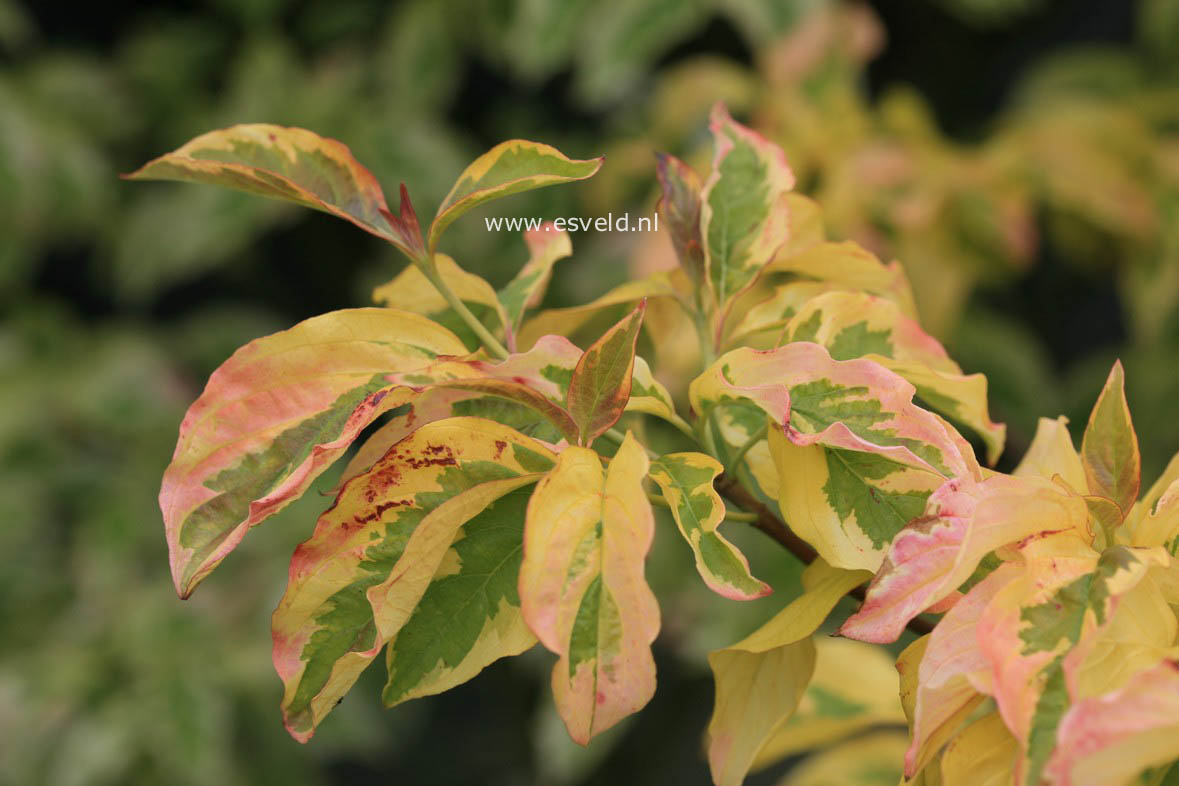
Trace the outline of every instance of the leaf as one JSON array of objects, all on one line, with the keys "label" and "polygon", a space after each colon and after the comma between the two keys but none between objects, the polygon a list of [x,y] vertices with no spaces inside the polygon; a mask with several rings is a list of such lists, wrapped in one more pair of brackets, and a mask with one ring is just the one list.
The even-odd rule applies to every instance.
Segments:
[{"label": "leaf", "polygon": [[1095,405],[1083,437],[1081,455],[1090,493],[1103,496],[1115,502],[1124,513],[1129,512],[1139,493],[1141,465],[1137,439],[1125,398],[1123,370],[1120,361],[1115,363],[1104,388]]},{"label": "leaf", "polygon": [[964,375],[958,365],[951,360],[940,343],[928,334],[892,300],[862,292],[835,291],[818,295],[801,306],[786,328],[789,341],[811,341],[824,345],[836,361],[864,357],[875,361],[898,374],[914,385],[925,405],[974,430],[987,444],[989,464],[996,461],[1003,448],[1006,427],[990,421],[987,403],[987,380],[982,374]]},{"label": "leaf", "polygon": [[834,783],[843,786],[878,786],[895,783],[900,777],[899,757],[903,752],[907,741],[904,732],[893,730],[878,730],[813,754],[790,770],[777,786],[829,786]]},{"label": "leaf", "polygon": [[1036,534],[1075,532],[1088,539],[1088,511],[1083,499],[1040,479],[997,475],[980,482],[951,479],[929,497],[925,513],[894,537],[886,559],[870,585],[865,603],[840,629],[841,634],[864,641],[883,643],[896,640],[910,619],[951,594],[969,578],[985,555],[1002,546]]},{"label": "leaf", "polygon": [[664,455],[652,462],[649,475],[659,487],[682,534],[693,550],[697,570],[710,588],[722,596],[737,600],[749,600],[765,596],[772,591],[769,585],[751,576],[747,558],[716,530],[725,518],[725,505],[712,484],[724,469],[713,457],[701,453],[684,452]]},{"label": "leaf", "polygon": [[765,353],[743,348],[727,353],[690,385],[691,406],[704,416],[717,405],[731,411],[733,401],[753,402],[785,429],[770,428],[769,451],[777,471],[777,498],[784,516],[794,530],[832,564],[849,569],[877,569],[893,536],[924,510],[925,499],[949,477],[974,476],[979,471],[972,455],[939,418],[911,403],[915,389],[898,376],[869,360],[834,361],[820,345],[798,342]]},{"label": "leaf", "polygon": [[657,171],[662,193],[658,208],[670,231],[670,237],[681,267],[698,287],[704,278],[704,250],[701,232],[701,194],[702,186],[698,176],[692,168],[677,158],[669,154],[656,152]]},{"label": "leaf", "polygon": [[916,672],[911,715],[911,744],[905,756],[905,775],[911,778],[925,768],[989,692],[990,665],[979,648],[977,628],[980,617],[998,593],[1019,577],[1019,566],[1004,564],[988,575],[946,613],[928,638]]},{"label": "leaf", "polygon": [[781,149],[749,129],[733,121],[722,104],[717,103],[710,114],[710,127],[715,147],[712,172],[705,183],[701,195],[700,224],[704,247],[704,268],[717,303],[722,308],[749,286],[785,242],[789,231],[789,214],[784,195],[793,188],[794,179]]},{"label": "leaf", "polygon": [[[797,709],[786,724],[760,751],[753,765],[755,771],[792,755],[823,747],[876,726],[902,724],[906,721],[898,697],[898,680],[892,657],[883,648],[844,638],[817,636],[814,640],[816,659],[814,674]],[[898,762],[903,758],[903,747],[897,757]]]},{"label": "leaf", "polygon": [[[566,440],[576,441],[578,434],[577,426],[563,404],[575,366],[582,354],[567,340],[558,336],[549,336],[539,341],[529,352],[515,354],[496,364],[478,356],[446,359],[410,373],[388,375],[389,380],[416,392],[424,398],[419,407],[434,414],[431,396],[444,391],[465,392],[470,399],[493,396],[527,407],[543,416]],[[463,400],[443,393],[444,400],[454,402]]]},{"label": "leaf", "polygon": [[907,316],[916,319],[917,313],[911,286],[900,264],[894,261],[886,265],[853,241],[818,243],[801,252],[788,255],[779,253],[767,267],[767,272],[790,273],[812,279],[836,284],[845,289],[879,295],[894,301]]},{"label": "leaf", "polygon": [[1003,722],[1001,715],[997,712],[992,712],[973,722],[947,745],[941,760],[941,774],[944,783],[966,786],[1011,786],[1014,768],[1019,751],[1018,746]]},{"label": "leaf", "polygon": [[1136,676],[1121,690],[1077,702],[1064,715],[1057,731],[1057,744],[1044,773],[1060,786],[1070,786],[1124,783],[1148,767],[1164,764],[1179,757],[1179,661],[1168,660]]},{"label": "leaf", "polygon": [[728,340],[730,344],[751,344],[757,341],[759,346],[770,348],[780,346],[786,336],[786,329],[791,320],[808,301],[826,292],[839,291],[836,285],[821,281],[799,280],[775,286],[765,298],[753,304],[742,316],[740,320],[732,330]]},{"label": "leaf", "polygon": [[[475,351],[482,346],[481,340],[466,324],[420,269],[415,265],[409,265],[392,280],[372,291],[374,301],[385,306],[421,314],[442,325],[461,338],[469,351]],[[484,279],[463,269],[449,256],[439,253],[434,256],[434,265],[437,274],[463,303],[493,332],[504,333],[510,322],[494,290]]]},{"label": "leaf", "polygon": [[548,145],[517,139],[501,143],[479,157],[465,169],[441,204],[429,231],[428,248],[431,255],[435,251],[439,238],[456,219],[476,206],[506,196],[554,184],[585,179],[595,174],[603,162],[603,158],[580,160],[569,159],[558,150]]},{"label": "leaf", "polygon": [[174,151],[148,163],[125,178],[137,180],[174,180],[220,185],[321,210],[344,219],[394,244],[412,259],[419,259],[424,254],[420,228],[404,186],[401,191],[401,215],[390,213],[376,177],[353,158],[347,146],[303,129],[264,124],[245,124],[203,134]]},{"label": "leaf", "polygon": [[662,383],[655,379],[647,362],[641,357],[636,355],[632,378],[631,393],[625,408],[627,412],[640,412],[657,416],[669,421],[677,421],[678,417],[670,394]]},{"label": "leaf", "polygon": [[465,352],[461,342],[449,332],[419,315],[385,309],[369,308],[338,311],[309,319],[288,330],[255,340],[241,348],[212,375],[203,393],[186,413],[173,459],[164,475],[160,496],[176,591],[184,598],[236,547],[247,531],[301,495],[313,480],[334,461],[375,417],[405,401],[401,394],[390,395],[393,385],[385,376],[390,372],[421,367],[440,355]]},{"label": "leaf", "polygon": [[1081,459],[1073,445],[1071,436],[1067,427],[1068,418],[1061,416],[1056,419],[1040,418],[1031,444],[1013,473],[1017,477],[1039,477],[1049,481],[1058,475],[1076,492],[1083,493],[1088,487]]},{"label": "leaf", "polygon": [[803,573],[804,594],[797,598],[763,626],[740,642],[710,654],[709,661],[716,685],[716,700],[708,731],[708,759],[714,783],[718,786],[736,786],[741,783],[762,748],[781,731],[797,707],[814,670],[815,650],[810,637],[823,622],[841,597],[870,577],[866,571],[848,571],[830,567],[818,558]]},{"label": "leaf", "polygon": [[595,300],[583,305],[542,311],[523,325],[518,340],[521,347],[528,347],[541,336],[550,334],[571,335],[598,312],[609,307],[632,304],[645,299],[665,297],[678,297],[680,293],[669,274],[661,271],[646,278],[621,284]]},{"label": "leaf", "polygon": [[653,514],[641,484],[649,465],[643,449],[629,433],[604,473],[598,455],[587,448],[570,447],[560,454],[555,468],[539,484],[528,507],[519,588],[525,620],[541,642],[560,657],[551,675],[555,703],[572,739],[582,745],[648,703],[655,689],[655,665],[649,648],[659,629],[659,609],[644,577],[644,563],[653,535]]},{"label": "leaf", "polygon": [[509,348],[515,351],[515,334],[519,331],[526,309],[538,306],[549,284],[553,265],[558,261],[573,254],[569,234],[564,230],[558,230],[551,222],[547,222],[538,229],[524,231],[524,238],[529,250],[529,259],[513,279],[499,292],[498,297],[507,316],[507,324],[510,329]]},{"label": "leaf", "polygon": [[635,356],[635,348],[646,307],[645,301],[641,301],[637,308],[586,349],[574,369],[567,396],[567,408],[578,429],[578,443],[586,446],[608,429],[620,418],[630,397]]},{"label": "leaf", "polygon": [[[283,709],[286,726],[294,738],[305,741],[414,610],[463,526],[479,527],[503,519],[507,510],[487,506],[551,467],[555,456],[541,444],[499,424],[475,418],[456,418],[425,425],[395,446],[368,471],[345,485],[332,508],[322,515],[311,538],[299,546],[292,559],[288,587],[273,616],[274,664],[284,685]],[[473,648],[481,625],[454,610],[457,634],[451,642],[452,668]],[[418,654],[424,659],[438,652],[427,649]]]}]

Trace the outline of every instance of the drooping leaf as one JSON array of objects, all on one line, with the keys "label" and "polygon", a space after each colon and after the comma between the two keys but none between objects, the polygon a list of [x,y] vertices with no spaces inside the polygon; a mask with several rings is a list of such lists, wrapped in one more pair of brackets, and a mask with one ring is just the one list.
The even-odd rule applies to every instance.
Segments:
[{"label": "drooping leaf", "polygon": [[[795,712],[777,734],[763,747],[753,765],[756,770],[793,755],[823,747],[876,726],[904,724],[906,719],[898,698],[898,680],[892,657],[883,648],[844,638],[815,636],[816,661],[814,673]],[[903,749],[897,759],[898,767],[903,755]]]},{"label": "drooping leaf", "polygon": [[378,415],[404,402],[386,376],[391,372],[422,367],[440,355],[464,353],[463,344],[446,329],[420,316],[392,310],[371,308],[337,311],[304,321],[288,330],[255,340],[240,349],[212,375],[203,393],[185,415],[173,460],[164,475],[160,496],[176,589],[183,598],[236,547],[248,530],[301,495],[309,485]]},{"label": "drooping leaf", "polygon": [[925,513],[894,537],[886,559],[870,585],[865,603],[840,629],[841,634],[877,644],[896,640],[909,620],[949,595],[969,578],[985,555],[1002,546],[1042,532],[1077,532],[1079,537],[1088,538],[1088,511],[1083,499],[1039,478],[1019,478],[997,475],[980,482],[957,479],[948,481],[928,499]]},{"label": "drooping leaf", "polygon": [[671,240],[681,267],[698,286],[704,279],[704,250],[700,222],[702,185],[698,176],[692,168],[676,157],[663,153],[657,153],[657,171],[662,193],[658,208],[670,231]]},{"label": "drooping leaf", "polygon": [[573,740],[583,744],[648,703],[655,689],[655,670],[650,645],[659,630],[659,609],[644,577],[644,561],[653,536],[653,514],[641,484],[649,465],[643,449],[629,433],[604,473],[598,455],[587,448],[571,447],[562,452],[553,471],[540,482],[528,507],[519,589],[524,616],[533,632],[548,649],[560,656],[551,676],[556,706]]},{"label": "drooping leaf", "polygon": [[554,148],[548,145],[517,139],[501,143],[479,157],[465,169],[441,204],[429,231],[428,250],[433,253],[441,236],[453,221],[474,207],[495,199],[548,185],[585,179],[595,174],[603,163],[603,158],[584,160],[570,159]]},{"label": "drooping leaf", "polygon": [[515,334],[519,331],[526,309],[536,307],[542,299],[550,281],[553,265],[558,261],[571,255],[572,248],[568,233],[564,230],[559,230],[549,221],[536,230],[529,230],[524,233],[524,238],[529,251],[529,259],[513,279],[499,292],[498,297],[508,318],[509,332],[509,349],[515,352]]},{"label": "drooping leaf", "polygon": [[721,464],[707,454],[687,452],[664,455],[651,463],[650,476],[660,489],[682,534],[694,552],[696,568],[708,586],[720,595],[737,600],[747,600],[761,597],[771,592],[770,586],[750,575],[748,562],[744,555],[716,530],[725,518],[725,505],[713,485],[715,479],[723,470]]},{"label": "drooping leaf", "polygon": [[1117,362],[1112,369],[1105,386],[1092,412],[1082,440],[1081,456],[1089,486],[1090,493],[1103,496],[1115,502],[1124,513],[1129,511],[1139,493],[1141,465],[1137,437],[1131,420],[1124,389],[1124,375],[1121,363]]},{"label": "drooping leaf", "polygon": [[173,152],[157,158],[125,177],[138,180],[175,180],[220,185],[325,211],[344,219],[396,245],[413,260],[422,257],[423,244],[418,221],[403,185],[400,215],[390,214],[382,190],[374,176],[353,158],[347,146],[303,129],[264,124],[245,124],[203,134]]},{"label": "drooping leaf", "polygon": [[[450,547],[467,524],[475,531],[520,510],[520,503],[506,498],[503,509],[495,501],[549,469],[556,457],[541,444],[497,423],[476,418],[455,418],[428,424],[392,447],[371,469],[351,480],[341,491],[334,506],[322,515],[311,538],[298,547],[292,560],[288,587],[273,617],[274,664],[285,686],[282,706],[287,729],[304,742],[409,616],[437,574]],[[511,613],[512,594],[499,585],[500,595],[477,610],[487,613],[482,620],[471,618],[472,609],[450,609],[455,628],[449,653],[426,647],[418,655],[425,660],[438,656],[407,688],[438,677],[436,668],[455,670],[479,643],[484,624],[496,625],[500,614]],[[478,657],[486,663],[486,649]]]},{"label": "drooping leaf", "polygon": [[[385,306],[424,315],[447,328],[462,339],[468,350],[475,351],[481,347],[481,340],[465,323],[417,266],[413,265],[407,267],[391,281],[373,290],[373,301]],[[504,334],[510,321],[491,286],[482,278],[464,270],[449,256],[439,253],[434,256],[435,272],[467,307],[493,333]]]},{"label": "drooping leaf", "polygon": [[567,407],[570,415],[577,426],[579,444],[586,446],[608,429],[621,417],[631,393],[633,368],[635,363],[635,348],[646,306],[642,300],[637,308],[586,349],[574,369],[567,396]]},{"label": "drooping leaf", "polygon": [[1105,695],[1081,700],[1073,705],[1064,715],[1057,730],[1057,744],[1044,771],[1058,786],[1072,786],[1125,783],[1148,767],[1162,765],[1179,758],[1179,662],[1167,659],[1155,667],[1136,675],[1124,688]]},{"label": "drooping leaf", "polygon": [[781,149],[751,130],[733,121],[722,104],[717,103],[710,114],[710,129],[714,138],[713,170],[705,183],[701,195],[700,224],[704,250],[704,268],[717,305],[722,308],[751,284],[786,240],[789,232],[789,210],[784,197],[793,187],[794,178]]},{"label": "drooping leaf", "polygon": [[871,575],[864,571],[850,571],[832,568],[818,558],[803,574],[804,593],[751,635],[739,642],[708,655],[716,686],[716,700],[708,731],[708,759],[714,783],[718,786],[739,786],[762,748],[781,731],[797,707],[814,670],[815,652],[811,637],[843,595],[866,580]]}]

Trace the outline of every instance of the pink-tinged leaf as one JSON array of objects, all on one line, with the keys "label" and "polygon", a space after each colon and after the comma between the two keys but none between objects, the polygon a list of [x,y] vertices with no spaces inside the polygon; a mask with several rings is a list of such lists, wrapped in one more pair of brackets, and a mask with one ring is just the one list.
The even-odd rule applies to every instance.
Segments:
[{"label": "pink-tinged leaf", "polygon": [[636,345],[647,303],[643,300],[636,309],[610,329],[584,352],[574,369],[567,396],[567,409],[578,429],[578,443],[587,446],[620,419],[630,397]]},{"label": "pink-tinged leaf", "polygon": [[440,206],[429,232],[428,247],[431,254],[436,250],[438,240],[452,222],[471,209],[494,199],[550,185],[584,179],[593,176],[601,166],[604,159],[574,160],[548,145],[517,139],[501,143],[479,157],[465,169]]},{"label": "pink-tinged leaf", "polygon": [[1128,513],[1139,493],[1141,464],[1137,439],[1125,396],[1123,370],[1120,361],[1115,363],[1105,386],[1092,412],[1082,440],[1081,456],[1089,486],[1089,493],[1105,497],[1114,501],[1124,513]]},{"label": "pink-tinged leaf", "polygon": [[990,574],[977,585],[943,617],[930,636],[918,670],[912,725],[911,744],[905,758],[905,775],[911,777],[924,768],[954,734],[964,719],[990,690],[990,665],[979,648],[977,628],[980,617],[995,595],[1019,576],[1019,566],[1004,564]]},{"label": "pink-tinged leaf", "polygon": [[604,473],[598,454],[584,447],[570,447],[560,454],[555,468],[538,485],[528,506],[519,589],[524,619],[544,646],[560,657],[552,672],[552,687],[557,707],[572,739],[582,745],[646,704],[655,691],[655,665],[649,648],[659,629],[659,609],[644,577],[644,562],[654,534],[653,515],[642,485],[649,464],[643,449],[629,433]]},{"label": "pink-tinged leaf", "polygon": [[1044,772],[1056,786],[1109,786],[1128,783],[1146,768],[1161,765],[1179,758],[1179,661],[1168,660],[1136,676],[1123,688],[1105,695],[1078,701],[1066,712],[1057,729],[1055,749]]},{"label": "pink-tinged leaf", "polygon": [[704,266],[710,288],[718,306],[724,309],[752,284],[786,241],[789,233],[789,208],[786,195],[794,187],[794,178],[781,149],[750,129],[733,121],[723,104],[717,103],[711,112],[710,125],[715,147],[712,171],[705,183],[701,195],[700,225],[704,249]]},{"label": "pink-tinged leaf", "polygon": [[657,153],[657,172],[662,192],[658,209],[670,231],[671,241],[682,268],[698,286],[704,281],[704,252],[700,221],[702,185],[698,176],[690,166],[670,154]]},{"label": "pink-tinged leaf", "polygon": [[[388,375],[389,380],[423,395],[438,391],[462,391],[474,398],[481,396],[498,397],[524,406],[544,416],[563,437],[571,442],[576,441],[579,433],[577,425],[562,404],[581,353],[569,342],[560,336],[549,336],[539,341],[529,352],[512,355],[498,364],[478,357],[447,359],[409,373]],[[471,411],[455,414],[484,414]]]},{"label": "pink-tinged leaf", "polygon": [[259,339],[241,348],[211,376],[205,390],[185,415],[174,457],[164,475],[160,496],[176,589],[183,598],[239,543],[249,529],[300,496],[314,479],[348,448],[357,435],[380,414],[404,403],[409,393],[394,393],[389,373],[422,367],[441,355],[465,352],[461,342],[444,328],[418,315],[384,309],[370,308],[338,311],[307,320],[286,331]]},{"label": "pink-tinged leaf", "polygon": [[1075,533],[1088,540],[1088,511],[1083,499],[1038,478],[1018,478],[996,475],[978,483],[964,478],[949,480],[929,498],[925,514],[895,536],[883,565],[870,586],[865,603],[839,630],[844,635],[864,641],[883,643],[896,640],[911,619],[956,591],[972,574],[985,555],[1001,547],[1032,536],[1050,533]]},{"label": "pink-tinged leaf", "polygon": [[[373,467],[344,486],[333,506],[320,517],[313,535],[297,548],[291,562],[287,589],[273,616],[274,664],[284,686],[282,706],[287,729],[297,740],[306,741],[362,672],[409,619],[463,528],[486,514],[501,528],[512,526],[509,512],[498,508],[497,500],[534,481],[552,466],[556,456],[539,443],[503,425],[478,418],[454,418],[426,425],[392,447]],[[466,655],[461,646],[475,647],[485,620],[466,620],[470,629],[465,632],[454,618],[451,656]],[[523,516],[523,500],[516,499],[508,507]],[[486,610],[495,616],[501,605],[496,603]],[[514,577],[507,578],[507,591],[512,589]]]},{"label": "pink-tinged leaf", "polygon": [[372,173],[355,160],[346,146],[335,140],[324,138],[304,129],[264,124],[239,125],[201,135],[173,152],[157,158],[125,177],[137,180],[173,180],[220,185],[325,211],[344,219],[396,245],[412,259],[420,259],[425,251],[419,226],[404,185],[401,189],[400,214],[394,215],[388,209],[382,190]]},{"label": "pink-tinged leaf", "polygon": [[803,573],[804,593],[756,631],[741,641],[708,655],[716,686],[716,699],[708,730],[708,760],[713,779],[718,786],[739,786],[762,749],[781,732],[798,706],[814,670],[815,652],[812,636],[844,595],[870,577],[866,571],[849,571],[833,568],[818,558]]}]

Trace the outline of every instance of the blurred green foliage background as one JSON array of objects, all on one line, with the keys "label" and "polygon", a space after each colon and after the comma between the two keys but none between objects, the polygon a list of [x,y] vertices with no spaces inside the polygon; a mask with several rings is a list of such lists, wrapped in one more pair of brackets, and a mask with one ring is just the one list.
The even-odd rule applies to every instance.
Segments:
[{"label": "blurred green foliage background", "polygon": [[[282,591],[289,556],[327,500],[313,493],[269,522],[186,604],[172,594],[155,495],[183,413],[211,371],[243,342],[330,309],[362,303],[402,266],[392,249],[334,219],[209,187],[124,184],[116,176],[204,131],[243,121],[300,125],[345,141],[391,192],[404,180],[421,214],[430,215],[465,162],[496,142],[518,136],[554,144],[573,157],[608,154],[605,170],[591,182],[509,199],[501,214],[546,217],[652,211],[655,149],[705,162],[706,110],[718,98],[785,147],[804,191],[824,205],[830,235],[851,238],[909,267],[924,319],[966,369],[989,374],[995,415],[1011,424],[1006,467],[1023,452],[1039,415],[1067,414],[1080,427],[1114,357],[1122,357],[1149,477],[1179,448],[1179,3],[1172,0],[881,0],[870,7],[825,0],[408,0],[192,0],[167,4],[78,4],[0,0],[0,784],[706,783],[699,739],[712,705],[704,653],[744,635],[791,596],[799,567],[756,534],[736,534],[776,595],[741,607],[702,591],[680,545],[660,531],[649,572],[663,606],[658,695],[646,711],[584,752],[567,741],[547,699],[548,657],[536,652],[499,664],[453,693],[383,712],[375,673],[358,687],[309,746],[298,746],[282,731],[269,655],[269,613]],[[667,253],[651,239],[594,233],[574,236],[575,257],[558,271],[552,304],[582,303]],[[525,259],[520,237],[488,233],[475,215],[449,233],[446,252],[499,285]]]}]

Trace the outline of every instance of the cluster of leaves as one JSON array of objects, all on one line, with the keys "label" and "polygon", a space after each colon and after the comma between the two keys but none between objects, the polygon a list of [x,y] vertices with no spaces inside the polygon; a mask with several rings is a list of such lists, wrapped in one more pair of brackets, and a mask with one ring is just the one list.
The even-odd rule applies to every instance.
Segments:
[{"label": "cluster of leaves", "polygon": [[[1061,421],[1044,421],[1031,451],[1013,476],[984,469],[961,429],[978,441],[992,464],[1004,447],[1004,428],[988,417],[985,378],[963,372],[918,324],[906,274],[851,242],[827,241],[817,205],[792,191],[795,179],[781,150],[715,106],[709,118],[715,153],[706,178],[673,156],[660,156],[661,207],[680,266],[629,283],[584,306],[532,313],[570,241],[550,225],[528,235],[529,260],[500,292],[436,249],[446,228],[471,208],[505,195],[593,176],[601,160],[571,160],[550,146],[517,140],[498,145],[465,168],[424,233],[403,184],[397,213],[389,209],[377,180],[339,143],[299,129],[253,124],[205,134],[129,176],[216,184],[324,210],[388,241],[413,264],[373,295],[387,307],[335,311],[250,343],[220,366],[186,416],[160,495],[176,590],[186,598],[258,524],[302,495],[318,475],[367,433],[343,472],[335,501],[292,557],[287,589],[273,617],[274,664],[284,684],[283,715],[291,736],[305,742],[383,649],[388,675],[382,697],[388,706],[446,690],[538,642],[555,655],[551,693],[571,738],[583,744],[647,704],[656,687],[651,644],[660,630],[660,609],[644,575],[658,505],[669,509],[706,586],[728,599],[753,600],[771,591],[719,529],[725,519],[752,522],[809,562],[801,594],[747,638],[709,655],[717,690],[707,755],[717,785],[739,784],[750,769],[897,717],[890,702],[851,693],[856,709],[826,707],[846,663],[880,656],[867,644],[893,641],[923,612],[945,616],[899,658],[900,699],[911,727],[903,774],[932,783],[1002,782],[1123,783],[1176,758],[1175,727],[1179,697],[1173,556],[1179,539],[1173,468],[1138,502],[1140,462],[1118,366],[1095,409],[1078,455]],[[687,418],[636,349],[644,326],[651,335],[657,367],[694,365]],[[624,417],[660,420],[679,434],[685,449],[657,454],[614,426]],[[871,578],[864,606],[839,628],[848,641],[816,643],[815,634],[841,598]],[[565,337],[611,306],[638,304],[583,351]],[[879,759],[897,751],[896,735],[855,740]],[[697,338],[686,352],[675,334]]]}]

